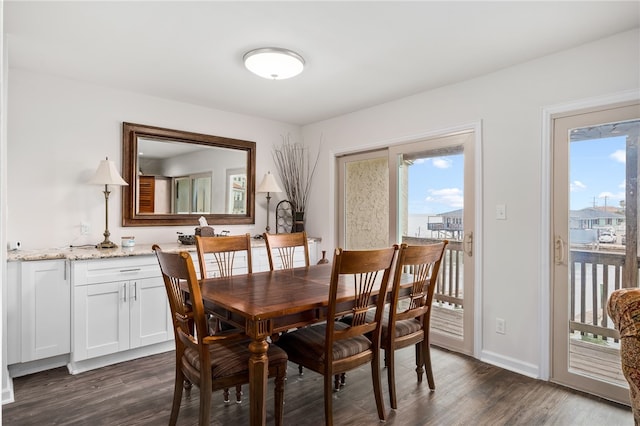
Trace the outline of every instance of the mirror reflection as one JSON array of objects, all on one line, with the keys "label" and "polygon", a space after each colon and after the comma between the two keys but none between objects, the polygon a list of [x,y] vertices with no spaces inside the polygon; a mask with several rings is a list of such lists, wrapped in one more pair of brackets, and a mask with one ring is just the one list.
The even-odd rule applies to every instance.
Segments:
[{"label": "mirror reflection", "polygon": [[167,141],[140,137],[138,141],[138,183],[137,214],[246,214],[246,153],[232,149],[189,144],[173,141]]},{"label": "mirror reflection", "polygon": [[123,176],[131,184],[123,189],[123,226],[185,224],[197,225],[199,216],[205,216],[210,224],[225,224],[254,223],[255,143],[246,141],[127,123],[123,123]]}]

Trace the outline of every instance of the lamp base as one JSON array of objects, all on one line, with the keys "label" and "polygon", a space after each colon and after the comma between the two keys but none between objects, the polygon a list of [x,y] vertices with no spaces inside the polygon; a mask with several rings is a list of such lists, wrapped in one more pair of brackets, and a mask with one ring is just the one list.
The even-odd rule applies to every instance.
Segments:
[{"label": "lamp base", "polygon": [[106,240],[100,243],[95,246],[96,248],[100,249],[117,248],[118,246],[118,245],[108,240]]}]

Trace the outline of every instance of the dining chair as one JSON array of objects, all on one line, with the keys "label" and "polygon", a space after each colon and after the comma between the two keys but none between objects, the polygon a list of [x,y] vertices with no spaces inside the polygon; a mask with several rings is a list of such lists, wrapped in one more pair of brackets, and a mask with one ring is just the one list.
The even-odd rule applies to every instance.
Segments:
[{"label": "dining chair", "polygon": [[[233,235],[221,237],[205,237],[196,235],[195,238],[200,273],[200,277],[205,278],[218,276],[223,277],[231,276],[240,271],[248,273],[252,273],[252,258],[251,235],[247,233],[242,235]],[[230,324],[223,319],[212,316],[210,318],[210,324],[213,330],[217,332],[231,330],[239,327]],[[243,253],[246,257],[246,266],[236,268],[241,262],[236,263],[236,255],[241,256]],[[207,263],[212,261],[216,267],[216,271],[208,271]]]},{"label": "dining chair", "polygon": [[[416,357],[416,370],[418,382],[422,382],[422,377],[425,369],[430,390],[435,390],[435,384],[431,365],[429,332],[433,299],[439,270],[448,241],[444,240],[440,243],[425,245],[412,245],[402,244],[398,253],[391,292],[391,300],[383,318],[381,336],[381,347],[384,351],[387,370],[390,402],[392,408],[397,410],[397,402],[395,382],[395,351],[415,344]],[[409,294],[400,296],[401,288],[409,288]]]},{"label": "dining chair", "polygon": [[301,247],[304,253],[305,267],[310,265],[308,241],[307,235],[305,231],[300,232],[276,234],[263,233],[263,236],[266,243],[266,248],[271,272],[276,269],[274,255],[276,252],[279,259],[279,269],[290,269],[294,268],[294,259],[296,252],[296,248]]},{"label": "dining chair", "polygon": [[[210,414],[210,392],[249,383],[248,365],[250,356],[249,345],[251,341],[244,333],[225,333],[210,336],[199,284],[192,259],[188,252],[172,253],[163,252],[157,244],[152,247],[158,259],[170,305],[176,346],[174,394],[169,424],[176,425],[180,408],[184,382],[188,381],[200,388],[199,413],[199,425],[208,425]],[[285,351],[271,344],[267,353],[269,364],[268,377],[274,377],[275,423],[281,426],[283,417],[284,385],[286,377],[287,357]],[[180,286],[180,282],[186,282],[189,290],[189,305]]]},{"label": "dining chair", "polygon": [[[386,294],[397,246],[375,250],[346,251],[339,248],[334,253],[330,283],[326,322],[298,329],[282,335],[276,344],[285,350],[290,360],[324,376],[324,408],[326,425],[333,425],[332,406],[332,383],[335,376],[365,364],[370,363],[372,371],[373,388],[379,419],[384,420],[386,416],[382,394],[380,375],[380,347],[381,321],[386,297],[377,297],[378,294]],[[352,314],[354,319],[350,325],[336,320],[348,313]],[[367,320],[366,314],[369,309],[375,309],[375,318]]]},{"label": "dining chair", "polygon": [[[235,261],[238,254],[244,252],[246,255],[246,273],[252,273],[252,260],[251,235],[248,233],[241,235],[232,235],[220,237],[209,237],[195,236],[196,246],[199,263],[200,275],[203,278],[214,276],[228,277],[234,274],[234,267],[238,266]],[[217,271],[207,271],[207,260],[212,259],[217,267]]]}]

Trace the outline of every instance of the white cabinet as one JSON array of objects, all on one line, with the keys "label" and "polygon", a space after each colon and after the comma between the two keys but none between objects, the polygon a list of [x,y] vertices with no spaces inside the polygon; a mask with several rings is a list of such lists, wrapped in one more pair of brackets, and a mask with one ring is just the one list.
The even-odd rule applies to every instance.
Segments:
[{"label": "white cabinet", "polygon": [[70,284],[66,268],[67,264],[65,260],[44,260],[40,261],[8,262],[8,292],[9,302],[7,306],[8,364],[24,363],[70,353]]},{"label": "white cabinet", "polygon": [[74,288],[73,313],[73,336],[72,361],[80,361],[174,339],[170,318],[169,307],[156,256],[135,256],[126,258],[72,261],[72,273]]}]

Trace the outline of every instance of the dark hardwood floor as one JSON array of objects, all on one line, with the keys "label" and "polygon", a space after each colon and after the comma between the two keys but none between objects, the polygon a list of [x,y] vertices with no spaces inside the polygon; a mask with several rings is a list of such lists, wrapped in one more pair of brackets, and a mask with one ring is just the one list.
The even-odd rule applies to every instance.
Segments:
[{"label": "dark hardwood floor", "polygon": [[[436,348],[431,349],[437,390],[430,392],[425,381],[419,386],[415,377],[412,348],[406,348],[397,354],[398,410],[390,410],[387,397],[385,401],[388,414],[387,425],[634,425],[630,408],[497,368],[471,358]],[[63,368],[14,379],[16,402],[3,406],[2,422],[6,425],[167,425],[172,397],[173,371],[173,353],[165,353],[72,376]],[[297,366],[290,364],[286,388],[285,425],[323,425],[322,378],[310,371],[298,377]],[[346,387],[334,395],[334,424],[355,426],[378,424],[369,368],[363,367],[348,373]],[[221,392],[212,395],[212,425],[248,425],[249,404],[247,394],[242,404],[223,404]],[[197,425],[198,391],[195,386],[189,397],[184,397],[178,421],[179,425]],[[273,424],[272,382],[269,382],[268,421]],[[386,387],[386,374],[383,383]]]}]

